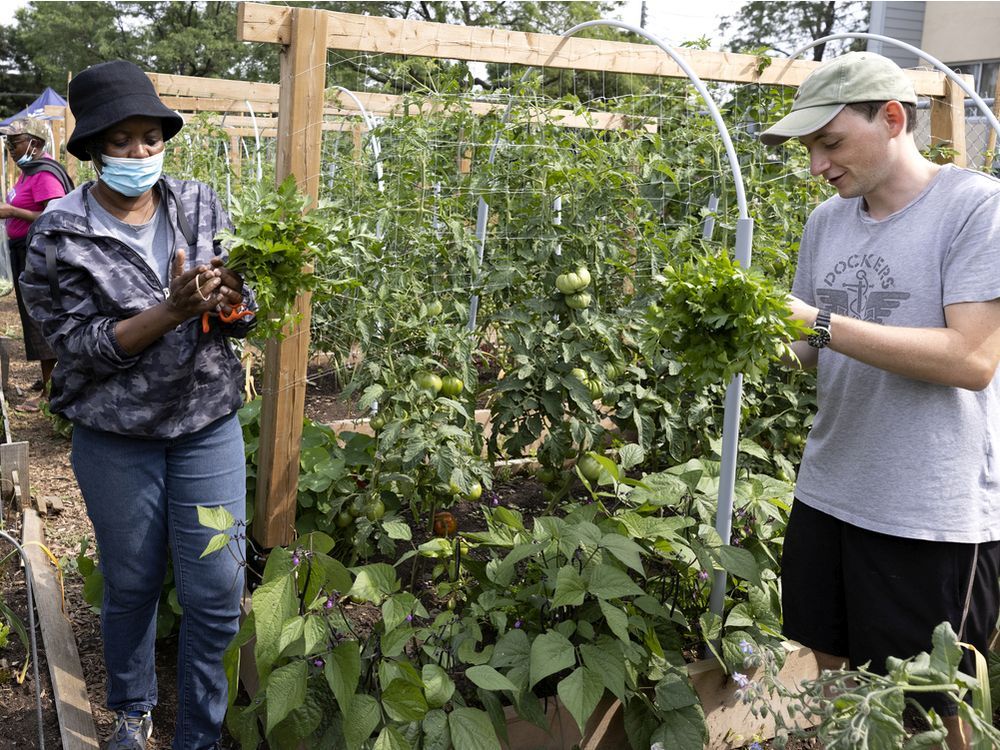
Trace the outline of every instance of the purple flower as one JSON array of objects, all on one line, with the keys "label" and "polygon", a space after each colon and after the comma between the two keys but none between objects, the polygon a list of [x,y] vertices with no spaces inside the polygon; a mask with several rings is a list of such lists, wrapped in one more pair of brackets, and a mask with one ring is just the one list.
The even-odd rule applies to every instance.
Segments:
[{"label": "purple flower", "polygon": [[748,750],[763,750],[763,749],[762,745],[758,742],[754,741],[756,742],[751,743]]},{"label": "purple flower", "polygon": [[300,559],[297,553],[292,555],[292,562],[293,566],[297,567],[300,563]]},{"label": "purple flower", "polygon": [[322,658],[318,657],[313,660],[313,662],[314,666],[318,668],[322,668],[325,666],[325,662]]},{"label": "purple flower", "polygon": [[413,614],[407,614],[405,619],[407,620],[405,621],[412,623],[414,616]]},{"label": "purple flower", "polygon": [[753,648],[751,644],[744,639],[739,642],[739,648],[742,653],[748,655],[753,653]]},{"label": "purple flower", "polygon": [[709,576],[708,572],[704,570],[700,570],[698,574],[698,579],[702,581],[704,581],[708,580]]},{"label": "purple flower", "polygon": [[516,629],[520,629],[522,626],[522,620],[518,619],[514,622],[513,627]]},{"label": "purple flower", "polygon": [[746,675],[737,672],[733,672],[732,677],[733,681],[740,687],[738,688],[745,689],[749,684],[749,680]]},{"label": "purple flower", "polygon": [[325,609],[329,610],[333,608],[336,602],[336,598],[332,595],[327,598],[324,604]]}]

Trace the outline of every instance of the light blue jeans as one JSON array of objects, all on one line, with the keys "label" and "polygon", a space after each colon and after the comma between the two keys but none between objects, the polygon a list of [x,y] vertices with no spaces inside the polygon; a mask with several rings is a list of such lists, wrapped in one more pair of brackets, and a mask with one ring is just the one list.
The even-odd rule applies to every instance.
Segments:
[{"label": "light blue jeans", "polygon": [[238,630],[239,606],[244,586],[244,541],[231,542],[229,548],[198,559],[216,531],[199,525],[197,506],[224,506],[238,520],[245,520],[245,458],[241,427],[234,413],[190,435],[170,440],[135,438],[73,426],[72,464],[96,535],[105,586],[101,619],[107,677],[107,707],[112,710],[151,710],[158,700],[154,653],[157,607],[163,583],[169,544],[179,600],[183,609],[179,639],[177,673],[178,705],[173,750],[201,750],[212,747],[219,740],[227,703],[227,683],[222,664],[222,653]]}]

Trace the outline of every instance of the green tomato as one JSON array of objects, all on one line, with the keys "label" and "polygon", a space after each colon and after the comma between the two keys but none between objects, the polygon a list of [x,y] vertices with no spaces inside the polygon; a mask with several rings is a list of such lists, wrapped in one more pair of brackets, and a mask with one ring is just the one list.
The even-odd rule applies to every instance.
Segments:
[{"label": "green tomato", "polygon": [[462,489],[458,484],[453,481],[449,482],[449,491],[451,495],[456,496],[462,494]]},{"label": "green tomato", "polygon": [[419,388],[435,395],[441,390],[443,383],[441,378],[437,375],[430,372],[424,371],[416,374],[413,379],[414,384]]},{"label": "green tomato", "polygon": [[601,398],[603,394],[603,389],[601,385],[598,381],[588,379],[584,384],[587,386],[591,400],[596,400]]},{"label": "green tomato", "polygon": [[576,274],[580,281],[581,286],[577,289],[583,289],[590,285],[592,279],[588,269],[584,266],[581,266],[576,270]]},{"label": "green tomato", "polygon": [[569,274],[561,274],[556,277],[556,287],[559,292],[565,295],[571,294],[577,290],[577,288],[569,278]]},{"label": "green tomato", "polygon": [[601,464],[592,456],[586,454],[577,461],[577,466],[584,477],[592,483],[597,481],[601,477],[602,468]]},{"label": "green tomato", "polygon": [[355,518],[347,511],[341,511],[336,514],[334,521],[337,528],[346,528],[352,524]]},{"label": "green tomato", "polygon": [[448,375],[442,378],[441,395],[451,398],[458,396],[464,391],[464,384],[462,380],[455,376]]},{"label": "green tomato", "polygon": [[473,482],[470,486],[469,492],[467,493],[466,498],[470,501],[476,501],[480,499],[483,493],[482,485],[478,482]]},{"label": "green tomato", "polygon": [[547,485],[554,483],[557,475],[555,469],[542,466],[536,472],[536,478],[542,483]]},{"label": "green tomato", "polygon": [[585,292],[577,292],[566,297],[565,301],[568,307],[572,309],[580,310],[588,308],[590,306],[592,299],[590,294]]},{"label": "green tomato", "polygon": [[784,469],[780,469],[777,473],[776,477],[780,480],[786,482],[790,482],[791,478],[788,474]]},{"label": "green tomato", "polygon": [[571,375],[579,380],[585,384],[589,379],[588,373],[581,368],[573,368],[570,372]]},{"label": "green tomato", "polygon": [[385,504],[379,499],[375,498],[364,505],[364,514],[368,520],[374,522],[380,520],[385,514]]},{"label": "green tomato", "polygon": [[435,299],[430,302],[426,304],[427,315],[433,317],[441,314],[443,310],[443,306],[440,300]]},{"label": "green tomato", "polygon": [[355,498],[348,507],[347,510],[352,519],[357,518],[364,514],[364,501],[360,498]]},{"label": "green tomato", "polygon": [[385,426],[387,420],[385,415],[383,412],[379,412],[369,420],[369,425],[373,431],[378,432]]},{"label": "green tomato", "polygon": [[801,434],[797,432],[789,432],[785,434],[785,439],[788,444],[794,446],[801,446],[805,442],[805,438]]}]

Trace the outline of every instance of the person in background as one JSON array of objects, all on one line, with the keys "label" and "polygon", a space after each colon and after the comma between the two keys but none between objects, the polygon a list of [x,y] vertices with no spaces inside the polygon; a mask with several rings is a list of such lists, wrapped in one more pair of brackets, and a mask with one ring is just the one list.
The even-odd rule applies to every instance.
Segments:
[{"label": "person in background", "polygon": [[[24,269],[26,253],[26,241],[31,225],[41,214],[50,201],[63,196],[73,189],[73,184],[64,168],[45,151],[48,138],[48,127],[42,119],[29,117],[16,120],[11,125],[0,127],[0,134],[6,138],[10,157],[21,172],[4,202],[0,202],[0,218],[5,219],[16,298],[22,327],[26,361],[40,361],[41,377],[31,388],[46,392],[56,357],[42,335],[38,326],[28,315],[16,280]],[[38,410],[38,399],[29,399],[19,407],[23,410]]]},{"label": "person in background", "polygon": [[[817,367],[818,411],[805,448],[784,545],[782,575],[784,633],[814,650],[822,668],[865,664],[884,673],[887,656],[906,658],[931,649],[932,630],[947,620],[960,639],[987,655],[1000,610],[1000,475],[997,461],[1000,439],[1000,181],[980,172],[932,162],[923,157],[914,140],[917,98],[910,80],[890,59],[871,53],[854,51],[817,67],[799,88],[790,113],[760,135],[769,146],[797,137],[809,152],[812,175],[824,178],[837,192],[813,211],[803,233],[790,305],[793,316],[813,330],[808,339],[791,344],[802,367]],[[940,693],[924,696],[946,725],[948,748],[968,748],[955,702]],[[965,650],[961,669],[975,676],[973,653]]]},{"label": "person in background", "polygon": [[93,161],[98,177],[48,207],[32,230],[21,287],[28,310],[57,354],[49,407],[73,424],[71,462],[95,531],[105,585],[101,619],[107,682],[107,704],[117,717],[105,750],[143,750],[152,732],[152,710],[158,701],[154,654],[158,603],[170,554],[182,614],[178,647],[176,713],[173,750],[217,749],[229,691],[221,657],[238,629],[244,580],[242,540],[233,539],[229,549],[201,557],[214,532],[198,523],[198,506],[226,508],[239,523],[246,518],[246,457],[237,411],[242,403],[243,368],[230,340],[246,335],[254,323],[255,298],[239,276],[225,267],[226,251],[216,237],[232,225],[213,189],[199,182],[178,180],[161,174],[166,144],[183,126],[182,118],[163,104],[142,69],[121,60],[94,65],[72,78],[68,99],[77,124],[66,146],[77,159]]}]

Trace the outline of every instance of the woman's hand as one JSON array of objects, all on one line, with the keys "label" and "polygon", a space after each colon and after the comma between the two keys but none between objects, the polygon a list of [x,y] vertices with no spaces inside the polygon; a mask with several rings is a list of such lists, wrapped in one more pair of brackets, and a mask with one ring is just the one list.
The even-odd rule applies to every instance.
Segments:
[{"label": "woman's hand", "polygon": [[230,315],[231,311],[242,303],[242,291],[244,284],[242,277],[238,274],[224,266],[222,258],[213,258],[211,262],[212,270],[218,273],[221,283],[218,288],[218,295],[221,300],[220,312],[226,315]]},{"label": "woman's hand", "polygon": [[[186,256],[184,250],[178,249],[175,255],[170,281],[167,305],[180,321],[218,310],[220,306],[230,304],[229,300],[233,292],[228,288],[224,288],[223,271],[220,264],[206,265],[202,264],[188,270],[184,270]],[[237,291],[237,302],[241,297]],[[226,271],[231,278],[233,273]]]},{"label": "woman's hand", "polygon": [[15,208],[9,204],[5,202],[0,202],[0,219],[6,219],[15,217]]}]

